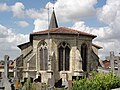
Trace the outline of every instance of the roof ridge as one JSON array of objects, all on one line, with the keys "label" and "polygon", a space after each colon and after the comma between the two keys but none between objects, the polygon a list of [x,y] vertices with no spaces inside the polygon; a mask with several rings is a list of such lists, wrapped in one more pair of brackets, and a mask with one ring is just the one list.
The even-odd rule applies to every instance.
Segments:
[{"label": "roof ridge", "polygon": [[33,32],[32,35],[35,34],[41,34],[54,33],[59,33],[68,34],[66,33],[71,34],[69,33],[74,34],[78,34],[91,36],[96,37],[96,35],[85,32],[77,30],[70,28],[64,27],[60,27],[58,28],[53,28],[40,31],[36,32]]},{"label": "roof ridge", "polygon": [[95,36],[97,35],[93,35],[93,34],[82,31],[70,28],[65,27],[61,27],[59,28],[64,28],[69,29],[73,31],[76,31],[77,33],[81,32],[79,33],[84,33],[89,34]]}]

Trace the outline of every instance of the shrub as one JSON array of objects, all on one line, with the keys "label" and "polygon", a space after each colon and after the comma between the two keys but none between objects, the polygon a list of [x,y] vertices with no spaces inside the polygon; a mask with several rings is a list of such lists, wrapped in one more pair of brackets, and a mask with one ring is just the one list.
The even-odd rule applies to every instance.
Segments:
[{"label": "shrub", "polygon": [[111,72],[107,74],[101,73],[93,72],[89,78],[84,77],[83,79],[78,80],[78,79],[73,81],[73,83],[72,90],[108,90],[120,87],[120,77],[116,76]]}]

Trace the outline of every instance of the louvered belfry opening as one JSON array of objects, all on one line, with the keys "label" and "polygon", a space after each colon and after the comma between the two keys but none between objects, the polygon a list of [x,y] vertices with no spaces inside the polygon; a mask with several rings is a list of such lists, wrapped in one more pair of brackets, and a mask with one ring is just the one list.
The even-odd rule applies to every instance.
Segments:
[{"label": "louvered belfry opening", "polygon": [[83,71],[87,71],[87,45],[85,43],[81,45],[81,52],[82,64],[82,69]]},{"label": "louvered belfry opening", "polygon": [[40,61],[40,70],[47,70],[48,68],[48,62],[47,64],[48,58],[48,51],[46,42],[42,41],[40,43],[39,55]]},{"label": "louvered belfry opening", "polygon": [[58,49],[59,59],[59,63],[58,61],[59,65],[58,63],[59,67],[58,66],[59,70],[60,71],[68,71],[69,69],[69,67],[70,63],[69,65],[70,61],[70,47],[68,43],[64,42],[63,42],[59,44]]}]

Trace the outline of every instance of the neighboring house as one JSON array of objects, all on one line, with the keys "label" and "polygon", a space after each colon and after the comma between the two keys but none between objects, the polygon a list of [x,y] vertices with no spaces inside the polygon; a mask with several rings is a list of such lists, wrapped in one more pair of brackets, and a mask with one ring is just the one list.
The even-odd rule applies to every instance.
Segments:
[{"label": "neighboring house", "polygon": [[[14,77],[14,61],[13,60],[9,60],[9,78],[13,77],[12,78]],[[4,73],[3,75],[4,71],[4,61],[2,59],[0,62],[0,78],[4,78]]]},{"label": "neighboring house", "polygon": [[97,70],[99,64],[98,49],[102,48],[94,44],[92,44],[92,40],[97,36],[92,34],[91,34],[84,32],[83,32],[69,28],[63,27],[58,27],[57,21],[56,18],[54,11],[53,11],[50,23],[49,28],[50,29],[36,32],[30,34],[30,41],[26,43],[17,46],[21,49],[21,55],[19,58],[19,59],[20,60],[16,59],[16,64],[18,60],[19,61],[21,61],[21,66],[18,66],[18,68],[21,67],[22,73],[23,78],[27,78],[29,77],[36,78],[38,77],[42,83],[45,83],[52,82],[53,84],[54,85],[61,80],[62,80],[62,83],[66,80],[70,86],[72,79],[77,76],[81,77],[86,74],[93,70]]},{"label": "neighboring house", "polygon": [[104,67],[105,68],[107,69],[110,68],[110,61],[108,60],[104,60],[103,62],[102,60]]},{"label": "neighboring house", "polygon": [[100,64],[100,66],[98,68],[98,72],[100,72],[109,73],[111,69],[110,68],[110,61],[108,60],[99,60]]},{"label": "neighboring house", "polygon": [[115,57],[114,52],[110,52],[110,56],[106,56],[106,60],[101,61],[103,60],[100,61],[101,63],[102,68],[101,68],[103,71],[104,73],[104,70],[110,72],[111,71],[115,74],[117,75],[120,74],[120,56],[116,56]]}]

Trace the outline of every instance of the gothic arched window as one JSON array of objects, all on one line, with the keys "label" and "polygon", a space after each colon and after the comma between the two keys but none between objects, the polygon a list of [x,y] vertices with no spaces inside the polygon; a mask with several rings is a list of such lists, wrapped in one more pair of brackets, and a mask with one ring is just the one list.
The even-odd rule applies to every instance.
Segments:
[{"label": "gothic arched window", "polygon": [[82,64],[82,69],[83,71],[87,71],[87,45],[85,43],[81,45],[81,52]]},{"label": "gothic arched window", "polygon": [[40,70],[47,70],[48,68],[48,54],[47,43],[43,40],[38,44],[39,48],[39,52],[40,66]]},{"label": "gothic arched window", "polygon": [[69,70],[70,56],[70,47],[68,43],[64,42],[63,42],[59,44],[58,48],[59,58],[59,63],[58,61],[59,65],[58,63],[59,67],[58,66],[59,70],[60,71],[65,71],[63,70],[68,71]]}]

